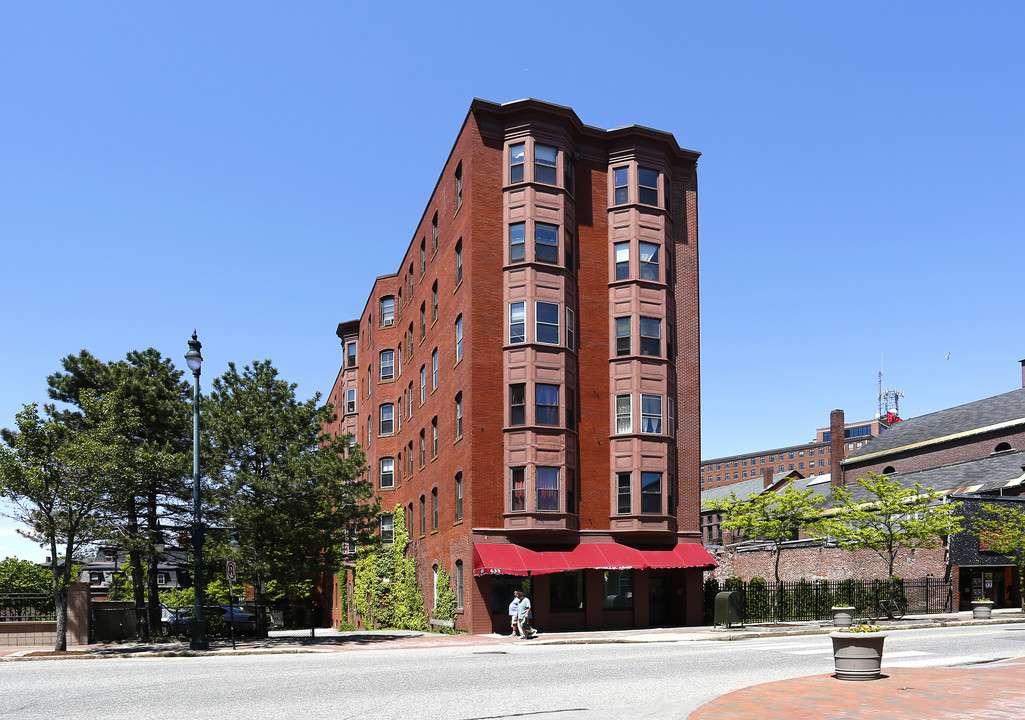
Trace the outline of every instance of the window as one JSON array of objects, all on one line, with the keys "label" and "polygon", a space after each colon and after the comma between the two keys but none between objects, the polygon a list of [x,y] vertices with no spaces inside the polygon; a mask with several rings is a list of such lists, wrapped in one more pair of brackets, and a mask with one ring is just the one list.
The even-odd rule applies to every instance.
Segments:
[{"label": "window", "polygon": [[389,327],[394,325],[395,319],[395,299],[392,295],[380,299],[380,315],[381,327]]},{"label": "window", "polygon": [[351,342],[345,344],[345,368],[355,368],[357,363],[356,348],[356,342]]},{"label": "window", "polygon": [[395,363],[394,350],[385,350],[380,352],[380,364],[379,373],[380,381],[389,381],[394,379]]},{"label": "window", "polygon": [[657,318],[640,317],[640,355],[657,357],[661,356],[661,320]]},{"label": "window", "polygon": [[426,367],[421,365],[420,372],[420,402],[421,406],[425,401],[426,395]]},{"label": "window", "polygon": [[603,571],[602,586],[602,609],[609,610],[628,610],[633,608],[632,570],[614,570],[610,571]]},{"label": "window", "polygon": [[426,239],[422,238],[420,246],[420,272],[422,276],[425,273],[426,269]]},{"label": "window", "polygon": [[346,408],[345,410],[346,414],[353,414],[357,413],[356,389],[348,389],[346,392]]},{"label": "window", "polygon": [[558,226],[544,223],[537,222],[535,225],[535,261],[553,264],[558,264],[559,260],[558,255]]},{"label": "window", "polygon": [[525,143],[518,143],[510,146],[510,183],[515,183],[522,182],[524,179]]},{"label": "window", "polygon": [[534,149],[534,179],[536,182],[553,185],[556,185],[556,174],[557,152],[556,148],[535,144]]},{"label": "window", "polygon": [[510,254],[509,259],[510,263],[523,262],[525,259],[525,223],[514,223],[509,226],[510,246]]},{"label": "window", "polygon": [[536,485],[537,492],[536,505],[538,511],[552,511],[556,512],[560,511],[559,492],[559,468],[551,467],[538,467]]},{"label": "window", "polygon": [[383,436],[394,434],[394,404],[390,403],[380,405],[380,417],[379,434]]},{"label": "window", "polygon": [[539,301],[535,302],[535,341],[539,343],[558,345],[560,337],[559,329],[560,315],[560,309],[559,304]]},{"label": "window", "polygon": [[456,202],[457,209],[462,202],[463,185],[462,174],[462,165],[460,161],[455,171],[455,180]]},{"label": "window", "polygon": [[379,523],[379,533],[382,544],[389,545],[393,544],[394,540],[394,520],[392,514],[384,514],[380,516]]},{"label": "window", "polygon": [[583,609],[584,595],[583,596],[584,574],[582,570],[557,573],[550,576],[549,605],[550,611],[554,613],[563,612],[578,612]]},{"label": "window", "polygon": [[632,432],[632,395],[628,394],[623,394],[615,396],[616,434],[626,434]]},{"label": "window", "polygon": [[431,426],[432,434],[431,457],[436,459],[438,455],[438,419],[436,415],[432,420]]},{"label": "window", "polygon": [[525,384],[521,383],[510,385],[510,426],[520,426],[526,424],[525,407]]},{"label": "window", "polygon": [[463,266],[462,243],[461,239],[456,243],[455,250],[455,283],[457,287],[461,283],[463,274]]},{"label": "window", "polygon": [[632,511],[632,474],[629,472],[619,472],[616,474],[617,484],[617,514],[630,514]]},{"label": "window", "polygon": [[575,513],[579,513],[576,504],[576,483],[575,470],[571,468],[567,467],[566,474],[566,495],[567,499],[566,506],[566,512]]},{"label": "window", "polygon": [[462,393],[458,393],[455,397],[455,410],[456,430],[455,435],[457,440],[463,436],[463,402]]},{"label": "window", "polygon": [[630,255],[630,242],[623,242],[614,244],[615,258],[615,280],[624,280],[629,279],[630,273],[629,263]]},{"label": "window", "polygon": [[464,569],[462,560],[457,560],[455,564],[455,584],[456,604],[457,608],[462,608],[464,605],[464,593],[463,589],[464,581]]},{"label": "window", "polygon": [[413,442],[414,441],[410,440],[407,447],[407,475],[411,477],[413,474],[414,469],[413,446]]},{"label": "window", "polygon": [[525,303],[521,301],[515,302],[509,304],[509,344],[525,343]]},{"label": "window", "polygon": [[407,355],[411,358],[413,354],[413,338],[414,334],[413,329],[413,324],[414,323],[410,322],[408,327],[407,340]]},{"label": "window", "polygon": [[658,172],[653,170],[643,168],[639,168],[638,174],[639,196],[639,202],[646,205],[658,206]]},{"label": "window", "polygon": [[432,352],[432,390],[437,389],[438,385],[438,352],[436,347]]},{"label": "window", "polygon": [[572,194],[574,188],[573,181],[573,160],[572,153],[566,153],[563,158],[564,170],[564,188]]},{"label": "window", "polygon": [[558,404],[559,386],[555,385],[536,383],[535,388],[535,424],[540,425],[557,426],[559,422]]},{"label": "window", "polygon": [[456,521],[461,521],[463,518],[463,478],[462,473],[457,473],[455,477],[455,517]]},{"label": "window", "polygon": [[421,469],[426,465],[426,430],[421,429],[419,437],[419,462]]},{"label": "window", "polygon": [[525,511],[525,468],[521,467],[510,468],[510,487],[511,491],[510,508],[510,512],[520,512]]},{"label": "window", "polygon": [[574,390],[567,388],[566,393],[566,428],[572,430],[576,431],[576,398]]},{"label": "window", "polygon": [[575,267],[574,258],[574,248],[573,237],[571,233],[565,231],[565,248],[564,252],[565,260],[565,267],[569,270],[573,271]]},{"label": "window", "polygon": [[615,318],[616,356],[626,356],[631,354],[631,339],[630,335],[631,329],[631,319],[628,317]]},{"label": "window", "polygon": [[641,472],[641,512],[647,514],[659,514],[662,512],[661,503],[662,491],[661,486],[662,474],[655,472]]},{"label": "window", "polygon": [[439,528],[439,519],[438,496],[438,490],[436,487],[431,490],[431,499],[432,521],[431,526],[433,531],[437,531]]},{"label": "window", "polygon": [[641,394],[641,433],[662,434],[662,395]]},{"label": "window", "polygon": [[426,535],[426,503],[425,496],[421,495],[419,499],[419,532],[420,536]]},{"label": "window", "polygon": [[394,458],[386,457],[388,458],[381,458],[379,462],[380,471],[379,472],[379,484],[382,489],[394,487]]},{"label": "window", "polygon": [[676,434],[676,410],[675,412],[676,404],[675,399],[670,397],[667,404],[668,420],[667,420],[669,436],[675,438]]},{"label": "window", "polygon": [[437,321],[438,317],[438,284],[436,280],[432,286],[431,309],[431,317],[432,323]]},{"label": "window", "polygon": [[628,185],[628,167],[614,168],[614,205],[626,204],[629,200]]},{"label": "window", "polygon": [[640,278],[646,280],[659,281],[659,245],[640,241],[639,246],[640,268]]},{"label": "window", "polygon": [[420,338],[422,341],[425,337],[426,331],[426,307],[425,303],[421,303],[419,316],[420,320]]},{"label": "window", "polygon": [[566,344],[569,349],[575,350],[575,318],[573,310],[567,307],[566,310]]},{"label": "window", "polygon": [[438,219],[438,212],[436,211],[433,216],[432,221],[432,254],[436,254],[438,249],[439,228]]},{"label": "window", "polygon": [[455,353],[456,363],[461,362],[463,355],[463,323],[461,315],[455,319]]}]

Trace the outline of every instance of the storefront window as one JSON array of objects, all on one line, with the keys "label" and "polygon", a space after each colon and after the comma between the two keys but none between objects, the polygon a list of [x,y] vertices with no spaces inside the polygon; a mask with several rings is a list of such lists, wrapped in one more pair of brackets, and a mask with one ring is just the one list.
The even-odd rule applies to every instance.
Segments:
[{"label": "storefront window", "polygon": [[632,569],[622,571],[603,571],[603,578],[602,609],[633,609],[632,577],[633,573]]},{"label": "storefront window", "polygon": [[570,571],[572,572],[559,573],[551,575],[550,586],[550,609],[552,613],[563,612],[575,612],[583,610],[583,571]]}]

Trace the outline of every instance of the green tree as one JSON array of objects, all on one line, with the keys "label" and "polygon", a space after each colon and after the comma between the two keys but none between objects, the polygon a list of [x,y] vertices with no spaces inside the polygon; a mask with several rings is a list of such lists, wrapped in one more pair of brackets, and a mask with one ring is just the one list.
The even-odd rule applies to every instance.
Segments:
[{"label": "green tree", "polygon": [[798,539],[800,531],[814,535],[822,529],[822,518],[818,508],[825,498],[814,495],[814,489],[800,490],[789,484],[784,490],[750,495],[747,499],[740,499],[733,493],[728,497],[710,503],[708,507],[723,514],[722,528],[750,539],[761,539],[773,544],[774,571],[776,583],[780,583],[779,564],[782,546],[786,541]]},{"label": "green tree", "polygon": [[48,569],[26,560],[22,560],[9,557],[0,562],[0,595],[7,594],[43,594],[52,591],[52,572]]},{"label": "green tree", "polygon": [[85,350],[61,359],[62,371],[48,376],[48,393],[51,398],[71,405],[60,414],[67,419],[81,414],[81,393],[87,389],[101,395],[115,391],[138,413],[139,423],[131,438],[137,450],[137,462],[123,491],[111,498],[112,534],[106,541],[129,551],[131,591],[124,596],[135,599],[138,637],[149,637],[150,627],[158,628],[160,619],[157,577],[157,555],[153,548],[156,532],[160,525],[182,525],[188,522],[186,508],[190,487],[187,481],[191,458],[191,387],[170,361],[153,348],[141,351],[130,351],[122,361],[103,362]]},{"label": "green tree", "polygon": [[979,514],[971,524],[972,530],[979,535],[980,539],[985,541],[990,550],[1010,558],[1018,567],[1019,589],[1023,611],[1025,611],[1025,508],[1019,503],[1009,504],[983,503]]},{"label": "green tree", "polygon": [[106,508],[112,488],[116,492],[126,481],[126,470],[135,464],[134,448],[128,439],[136,430],[138,419],[134,410],[123,403],[117,391],[100,398],[91,391],[83,391],[81,398],[83,412],[80,417],[59,417],[52,406],[46,407],[46,417],[41,417],[35,404],[27,405],[16,417],[17,431],[3,430],[4,445],[0,447],[0,496],[6,497],[13,505],[12,517],[29,527],[34,539],[50,547],[52,587],[57,619],[57,650],[66,650],[67,594],[73,578],[73,560],[84,545],[109,532]]},{"label": "green tree", "polygon": [[[238,368],[230,362],[228,371],[212,381],[212,389],[203,402],[204,458],[210,479],[211,520],[235,526],[243,550],[236,559],[240,580],[253,584],[260,593],[268,581],[276,581],[294,600],[313,574],[336,569],[346,533],[365,538],[367,522],[376,512],[370,485],[364,478],[364,453],[346,437],[336,437],[322,432],[335,418],[332,406],[319,406],[320,394],[300,403],[295,396],[295,384],[282,380],[269,360]],[[226,554],[226,549],[217,547],[228,539],[212,537],[213,555]]]},{"label": "green tree", "polygon": [[939,547],[946,536],[959,530],[962,522],[956,514],[960,503],[943,503],[939,494],[916,483],[913,487],[904,487],[899,480],[891,480],[887,476],[868,473],[869,477],[856,481],[863,491],[856,494],[845,487],[835,487],[832,492],[832,500],[835,508],[827,524],[827,531],[850,550],[867,549],[878,555],[885,564],[890,588],[890,595],[894,597],[894,567],[897,556],[904,549]]}]

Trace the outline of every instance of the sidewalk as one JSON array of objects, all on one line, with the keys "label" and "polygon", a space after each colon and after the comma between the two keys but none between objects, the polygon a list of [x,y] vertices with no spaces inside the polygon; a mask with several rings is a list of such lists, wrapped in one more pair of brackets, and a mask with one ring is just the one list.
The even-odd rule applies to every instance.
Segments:
[{"label": "sidewalk", "polygon": [[[1025,718],[1025,652],[1021,658],[993,664],[947,668],[887,668],[880,679],[868,682],[845,682],[828,675],[816,675],[753,686],[721,696],[694,711],[687,720],[720,720],[755,717],[761,720],[844,720],[858,718],[933,720],[980,718],[997,720]],[[406,649],[452,647],[502,647],[512,643],[525,647],[559,644],[626,643],[675,643],[700,640],[739,641],[749,638],[825,634],[833,629],[831,622],[819,621],[725,629],[705,626],[676,628],[580,632],[541,633],[535,640],[520,640],[504,635],[448,635],[398,630],[341,632],[317,629],[317,638],[277,637],[239,640],[235,651],[229,641],[212,641],[208,652],[191,652],[188,642],[134,643],[73,646],[62,658],[85,659],[280,653],[323,653],[383,649]],[[888,630],[1016,623],[1025,623],[1025,615],[1017,609],[995,610],[991,620],[972,620],[970,612],[910,617],[886,625]],[[51,648],[0,647],[0,662],[56,659]]]}]

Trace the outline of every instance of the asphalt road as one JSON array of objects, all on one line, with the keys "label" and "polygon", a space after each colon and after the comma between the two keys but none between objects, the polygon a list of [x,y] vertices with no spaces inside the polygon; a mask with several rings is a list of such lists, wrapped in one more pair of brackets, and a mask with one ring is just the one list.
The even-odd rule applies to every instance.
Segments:
[{"label": "asphalt road", "polygon": [[[176,658],[61,660],[0,663],[0,717],[14,720],[171,718],[237,719],[242,717],[303,718],[311,717],[491,720],[498,718],[576,719],[581,718],[685,718],[694,708],[725,692],[773,680],[833,671],[828,635],[737,641],[696,641],[669,643],[541,646],[511,639],[508,645],[414,650],[370,650],[317,654]],[[1025,624],[898,631],[887,637],[883,666],[946,666],[1025,656]]]}]

